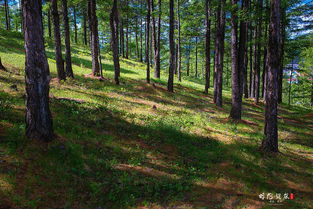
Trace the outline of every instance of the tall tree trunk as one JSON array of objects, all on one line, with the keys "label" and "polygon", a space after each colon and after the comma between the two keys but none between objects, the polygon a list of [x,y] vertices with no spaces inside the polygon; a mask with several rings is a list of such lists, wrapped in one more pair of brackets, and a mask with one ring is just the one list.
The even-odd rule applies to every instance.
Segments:
[{"label": "tall tree trunk", "polygon": [[169,21],[169,38],[170,52],[169,71],[168,84],[167,88],[169,92],[173,92],[174,90],[174,84],[173,86],[174,81],[174,77],[175,59],[175,52],[174,33],[174,0],[169,0],[169,16],[170,14]]},{"label": "tall tree trunk", "polygon": [[195,53],[195,77],[198,78],[198,37],[196,37],[195,41],[196,39],[195,48],[196,46]]},{"label": "tall tree trunk", "polygon": [[265,126],[264,130],[265,136],[261,147],[263,151],[270,152],[278,152],[278,140],[277,117],[278,89],[278,73],[280,65],[279,51],[281,42],[280,31],[280,21],[281,17],[280,12],[280,0],[271,0],[270,7],[271,14],[270,15],[269,33],[268,50],[268,77],[266,98],[265,113]]},{"label": "tall tree trunk", "polygon": [[292,80],[293,66],[294,66],[293,61],[292,59],[292,66],[290,72],[289,81],[289,85],[288,94],[289,92],[288,100],[288,104],[290,107],[291,103],[291,94]]},{"label": "tall tree trunk", "polygon": [[209,18],[210,18],[211,14],[211,9],[210,0],[206,0],[205,3],[205,11],[206,17],[205,21],[206,27],[206,32],[205,51],[205,94],[208,94],[208,90],[210,87],[210,64],[211,66],[210,59],[211,59],[210,54],[210,42],[211,36],[210,32],[211,22]]},{"label": "tall tree trunk", "polygon": [[86,12],[84,12],[83,21],[83,31],[84,41],[84,45],[88,46],[86,45],[88,45],[87,42],[87,17]]},{"label": "tall tree trunk", "polygon": [[126,59],[129,59],[129,30],[128,21],[128,17],[126,17]]},{"label": "tall tree trunk", "polygon": [[180,20],[180,3],[179,1],[181,0],[177,0],[177,21],[178,33],[177,50],[177,67],[178,79],[180,83],[181,81],[181,28],[180,23],[181,25]]},{"label": "tall tree trunk", "polygon": [[10,20],[9,9],[8,0],[4,0],[5,15],[6,26],[6,30],[10,30]]},{"label": "tall tree trunk", "polygon": [[[242,69],[238,67],[238,60],[239,62],[240,61],[241,66],[239,67],[242,67],[243,56],[242,58],[241,56],[242,60],[237,59],[239,58],[238,51],[238,23],[237,18],[238,20],[237,11],[237,0],[231,0],[232,4],[231,27],[231,56],[232,66],[231,64],[232,70],[232,107],[230,113],[230,118],[237,120],[241,119],[242,95],[241,97],[241,71]],[[243,48],[241,45],[241,49],[240,53],[242,54],[243,52]]]},{"label": "tall tree trunk", "polygon": [[48,20],[48,33],[50,39],[52,37],[51,28],[51,9],[49,6],[48,11],[48,18],[47,16]]},{"label": "tall tree trunk", "polygon": [[76,44],[78,43],[78,39],[77,36],[78,38],[77,33],[77,22],[76,13],[76,9],[74,5],[73,10],[74,24],[74,39]]},{"label": "tall tree trunk", "polygon": [[52,1],[51,7],[52,5],[52,13],[54,28],[54,33],[55,51],[55,56],[57,68],[58,78],[60,80],[64,80],[66,79],[66,75],[64,69],[64,62],[62,57],[61,40],[60,31],[59,16],[58,9],[57,0],[52,0],[51,3]]},{"label": "tall tree trunk", "polygon": [[140,62],[143,62],[143,22],[141,17],[140,20]]},{"label": "tall tree trunk", "polygon": [[162,10],[161,6],[162,6],[161,4],[162,0],[158,0],[159,13],[158,18],[158,23],[157,40],[157,46],[155,50],[155,58],[156,56],[155,63],[155,76],[156,78],[160,78],[160,50],[161,42],[160,44],[161,30],[161,18]]},{"label": "tall tree trunk", "polygon": [[[262,81],[262,95],[261,93],[262,98],[265,98],[265,89],[266,83],[265,85],[266,81],[267,67],[266,59],[267,61],[267,48],[268,47],[264,46],[263,64],[263,68]],[[265,36],[266,37],[267,37],[266,33]]]},{"label": "tall tree trunk", "polygon": [[146,25],[146,64],[147,62],[146,69],[146,79],[147,83],[150,83],[150,61],[149,57],[150,47],[149,48],[150,42],[150,23],[151,9],[151,5],[150,1],[152,0],[147,0],[147,8]]},{"label": "tall tree trunk", "polygon": [[91,46],[92,60],[92,75],[95,76],[99,76],[100,74],[100,67],[98,58],[99,56],[99,46],[98,27],[98,22],[96,14],[96,0],[88,0],[88,13],[90,29]]},{"label": "tall tree trunk", "polygon": [[136,22],[135,31],[135,35],[136,49],[136,59],[138,62],[139,58],[139,50],[138,35],[138,17],[136,17]]},{"label": "tall tree trunk", "polygon": [[118,29],[119,31],[118,22],[118,13],[117,0],[113,0],[113,5],[110,17],[111,35],[111,47],[113,52],[114,70],[114,74],[115,82],[118,86],[119,84],[120,68],[119,59],[118,40],[119,40],[118,35]]},{"label": "tall tree trunk", "polygon": [[42,9],[41,0],[22,0],[24,29],[24,33],[26,57],[25,75],[26,91],[26,136],[31,139],[38,139],[44,141],[48,141],[52,140],[54,136],[52,122],[52,118],[49,106],[49,90],[50,74],[47,59],[45,53],[43,33],[42,22]]},{"label": "tall tree trunk", "polygon": [[[154,7],[154,0],[150,0],[151,6],[150,5],[151,13],[151,41],[152,45],[151,46],[151,50],[150,50],[153,54],[154,73],[154,77],[157,78],[156,75],[156,70],[155,66],[156,60],[157,41],[156,26],[156,22],[154,12],[155,12]],[[152,63],[152,58],[151,61]]]},{"label": "tall tree trunk", "polygon": [[252,82],[253,75],[252,77],[253,73],[253,44],[250,42],[252,42],[253,32],[252,24],[250,21],[249,26],[249,40],[250,44],[249,51],[249,97],[252,97],[253,89],[253,80]]},{"label": "tall tree trunk", "polygon": [[189,40],[188,48],[187,57],[187,67],[186,65],[187,69],[186,72],[187,70],[187,76],[191,75],[190,74],[190,61],[191,47],[191,40]]},{"label": "tall tree trunk", "polygon": [[214,86],[214,102],[217,106],[222,107],[222,87],[223,69],[224,49],[225,26],[225,0],[221,0],[219,3],[217,14],[217,19],[216,42],[216,49],[215,68],[216,76]]},{"label": "tall tree trunk", "polygon": [[124,45],[125,47],[124,40],[124,32],[123,19],[121,16],[120,20],[121,18],[120,23],[120,52],[121,50],[120,54],[121,54],[124,59],[125,57],[125,52],[124,48],[125,50]]},{"label": "tall tree trunk", "polygon": [[261,41],[260,41],[262,33],[262,16],[263,4],[263,0],[258,0],[258,5],[257,7],[259,12],[258,25],[256,26],[257,36],[257,40],[256,38],[257,44],[257,48],[255,64],[255,93],[254,102],[257,103],[259,102],[260,83],[260,72],[261,54]]},{"label": "tall tree trunk", "polygon": [[280,24],[281,42],[281,47],[279,52],[280,54],[280,67],[278,75],[278,103],[282,103],[283,85],[283,73],[284,55],[285,39],[286,34],[285,30],[286,20],[286,10],[285,6],[281,6],[281,20]]},{"label": "tall tree trunk", "polygon": [[69,22],[68,17],[68,13],[67,0],[62,0],[63,7],[63,18],[64,26],[65,44],[65,52],[66,70],[66,76],[73,78],[74,77],[72,68],[71,53],[70,35]]}]

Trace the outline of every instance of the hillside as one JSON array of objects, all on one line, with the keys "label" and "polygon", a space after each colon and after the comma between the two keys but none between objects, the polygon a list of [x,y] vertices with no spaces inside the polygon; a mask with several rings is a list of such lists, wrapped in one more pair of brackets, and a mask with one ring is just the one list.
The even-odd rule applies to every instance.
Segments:
[{"label": "hillside", "polygon": [[[49,40],[46,45],[47,54],[52,77],[50,89],[51,107],[57,139],[47,144],[36,141],[28,141],[24,136],[25,125],[24,120],[24,68],[25,62],[22,34],[0,31],[0,57],[9,72],[0,71],[0,208],[210,208],[214,206],[218,208],[313,208],[313,115],[311,110],[293,106],[279,105],[279,141],[280,153],[269,157],[262,154],[259,149],[263,135],[264,121],[263,104],[254,105],[252,100],[244,100],[243,120],[236,124],[228,120],[231,92],[224,91],[224,108],[217,108],[212,102],[212,89],[208,96],[203,95],[203,81],[185,77],[181,83],[175,83],[175,93],[168,93],[166,89],[167,73],[161,75],[161,80],[153,80],[151,85],[145,83],[145,65],[131,60],[121,59],[121,86],[116,86],[113,81],[113,68],[111,58],[108,54],[104,54],[103,66],[105,79],[101,81],[84,76],[90,73],[91,60],[88,48],[73,45],[73,67],[75,79],[57,83],[53,47]],[[259,193],[293,193],[296,199],[283,201],[279,206],[271,205],[268,200],[260,200]]]}]

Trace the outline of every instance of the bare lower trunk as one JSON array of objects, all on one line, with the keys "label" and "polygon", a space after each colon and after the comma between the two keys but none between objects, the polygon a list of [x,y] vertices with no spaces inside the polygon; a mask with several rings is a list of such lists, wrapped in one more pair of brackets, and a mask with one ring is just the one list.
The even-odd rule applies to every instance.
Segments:
[{"label": "bare lower trunk", "polygon": [[170,52],[169,71],[168,84],[167,88],[169,92],[173,92],[174,90],[173,81],[174,83],[174,77],[175,59],[175,52],[174,33],[174,0],[169,0],[169,15],[170,13],[169,22],[169,38]]},{"label": "bare lower trunk", "polygon": [[9,9],[8,0],[4,0],[5,15],[6,29],[6,30],[10,30],[10,20]]},{"label": "bare lower trunk", "polygon": [[151,10],[151,6],[150,1],[152,0],[147,0],[147,8],[146,25],[146,65],[146,79],[147,83],[150,83],[150,61],[149,57],[150,47],[149,48],[150,44],[150,22]]},{"label": "bare lower trunk", "polygon": [[206,0],[205,3],[206,22],[206,32],[205,51],[205,94],[208,94],[208,90],[210,87],[210,64],[211,66],[210,59],[210,42],[211,36],[210,38],[211,33],[210,29],[211,25],[210,19],[209,19],[211,15],[211,9],[210,0]]},{"label": "bare lower trunk", "polygon": [[114,74],[115,82],[118,86],[119,85],[120,67],[119,60],[118,41],[119,40],[118,35],[118,29],[119,31],[118,22],[118,15],[117,0],[114,0],[110,18],[111,34],[111,47],[113,52],[114,70]]},{"label": "bare lower trunk", "polygon": [[215,70],[216,76],[214,86],[214,102],[217,106],[222,107],[222,83],[223,73],[224,47],[225,27],[225,0],[221,0],[218,7],[217,16],[217,22],[216,43],[216,49],[215,66]]},{"label": "bare lower trunk", "polygon": [[161,38],[160,40],[161,34],[161,19],[162,9],[161,4],[162,0],[158,0],[159,8],[158,24],[157,41],[157,49],[155,50],[156,56],[155,66],[156,78],[160,78],[160,50],[161,44],[160,42]]},{"label": "bare lower trunk", "polygon": [[178,77],[178,81],[181,82],[181,34],[180,17],[180,5],[179,0],[177,0],[177,22],[178,32],[177,49],[177,69]]},{"label": "bare lower trunk", "polygon": [[242,104],[241,99],[242,99],[241,94],[241,70],[238,66],[238,47],[237,49],[238,41],[238,32],[237,11],[236,7],[237,3],[237,0],[232,0],[232,4],[234,8],[233,7],[231,18],[231,28],[232,26],[231,33],[231,54],[232,66],[231,64],[232,70],[232,106],[230,114],[230,118],[238,120],[241,119],[241,108]]},{"label": "bare lower trunk", "polygon": [[86,45],[88,45],[87,40],[87,19],[86,14],[84,11],[83,24],[83,29],[84,41],[84,45],[88,46]]},{"label": "bare lower trunk", "polygon": [[49,90],[50,74],[47,59],[45,54],[41,13],[42,9],[41,0],[22,0],[24,27],[24,33],[26,57],[25,75],[26,91],[26,115],[25,119],[26,123],[26,136],[31,139],[38,139],[44,141],[48,141],[52,140],[54,136],[53,132],[52,119],[49,107]]},{"label": "bare lower trunk", "polygon": [[78,39],[77,36],[78,38],[77,31],[77,23],[76,12],[76,8],[74,7],[73,15],[74,19],[74,39],[76,44],[78,43]]},{"label": "bare lower trunk", "polygon": [[74,77],[72,68],[71,53],[70,34],[69,23],[68,17],[68,13],[67,0],[62,0],[63,7],[63,16],[64,28],[65,44],[66,54],[65,52],[66,70],[66,76],[74,78],[72,77]]},{"label": "bare lower trunk", "polygon": [[66,75],[64,69],[64,62],[62,57],[61,40],[60,32],[59,17],[58,9],[57,0],[52,0],[52,12],[54,28],[54,32],[55,50],[55,56],[57,67],[57,71],[59,80],[64,80],[66,79]]},{"label": "bare lower trunk", "polygon": [[280,41],[281,37],[279,28],[280,22],[280,0],[271,0],[270,6],[271,10],[269,29],[268,54],[268,72],[267,91],[266,95],[265,118],[265,126],[264,130],[265,136],[264,140],[262,142],[262,150],[268,152],[278,152],[278,141],[277,118],[277,114],[278,92],[278,73],[280,65],[279,50],[281,42]]},{"label": "bare lower trunk", "polygon": [[52,37],[51,28],[51,9],[49,6],[48,11],[48,16],[47,14],[48,23],[48,35],[50,39]]},{"label": "bare lower trunk", "polygon": [[98,22],[96,14],[96,0],[88,0],[88,8],[89,16],[88,14],[89,19],[90,31],[91,47],[92,61],[92,75],[95,76],[99,76],[100,74],[100,67],[98,58],[99,56],[99,46],[98,27]]},{"label": "bare lower trunk", "polygon": [[196,49],[195,50],[195,77],[198,78],[198,37],[196,37],[196,41],[195,45]]}]

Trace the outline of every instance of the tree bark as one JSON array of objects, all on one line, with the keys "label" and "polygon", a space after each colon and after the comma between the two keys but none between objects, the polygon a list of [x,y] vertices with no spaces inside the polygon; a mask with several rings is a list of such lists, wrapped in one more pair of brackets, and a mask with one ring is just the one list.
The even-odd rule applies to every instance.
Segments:
[{"label": "tree bark", "polygon": [[26,136],[31,139],[38,139],[44,141],[51,141],[54,137],[51,113],[49,106],[49,90],[50,74],[47,59],[45,53],[42,23],[42,7],[41,0],[22,0],[24,27],[24,33],[26,57],[25,72],[26,94]]},{"label": "tree bark", "polygon": [[7,70],[3,65],[1,60],[1,56],[0,59],[0,70],[7,71]]},{"label": "tree bark", "polygon": [[100,74],[100,67],[98,58],[99,56],[99,46],[98,27],[98,23],[96,13],[96,0],[88,0],[88,13],[90,29],[91,48],[92,60],[92,75],[95,76],[99,76]]},{"label": "tree bark", "polygon": [[6,30],[10,30],[10,20],[9,9],[8,0],[4,0],[5,15],[6,26]]},{"label": "tree bark", "polygon": [[157,47],[155,51],[156,55],[155,66],[155,72],[156,72],[155,74],[156,78],[160,78],[160,52],[161,42],[160,44],[161,38],[160,40],[161,34],[161,21],[162,9],[161,4],[162,0],[158,0],[159,13],[158,18],[158,24],[157,41]]},{"label": "tree bark", "polygon": [[143,27],[142,29],[143,26],[143,22],[141,17],[140,19],[140,62],[143,62]]},{"label": "tree bark", "polygon": [[84,45],[88,46],[86,45],[88,45],[87,36],[87,17],[86,12],[84,12],[83,21],[83,31],[84,41]]},{"label": "tree bark", "polygon": [[174,90],[174,77],[175,59],[175,52],[174,33],[174,0],[169,0],[169,16],[170,14],[169,21],[169,39],[170,51],[169,70],[168,84],[167,88],[169,92],[173,92]]},{"label": "tree bark", "polygon": [[258,15],[260,15],[258,19],[258,24],[256,27],[256,34],[257,32],[256,39],[257,43],[256,44],[256,48],[255,67],[255,93],[254,102],[257,103],[259,102],[260,83],[260,72],[261,54],[261,43],[262,27],[262,16],[263,4],[263,0],[258,0],[257,7],[260,14]]},{"label": "tree bark", "polygon": [[180,83],[181,81],[181,28],[180,23],[181,25],[180,20],[180,3],[179,1],[181,0],[177,0],[177,22],[178,32],[177,49],[177,67],[178,79]]},{"label": "tree bark", "polygon": [[281,47],[279,52],[280,54],[280,67],[278,77],[278,103],[282,103],[283,91],[283,73],[284,55],[285,39],[286,34],[285,29],[286,22],[285,24],[286,14],[286,10],[285,6],[281,6],[281,19],[280,24],[281,42]]},{"label": "tree bark", "polygon": [[70,35],[69,22],[68,17],[68,13],[67,0],[62,0],[63,7],[63,17],[64,27],[65,45],[65,52],[66,70],[66,76],[73,78],[74,77],[72,68],[71,53]]},{"label": "tree bark", "polygon": [[[238,52],[238,31],[237,0],[231,0],[232,4],[231,25],[231,54],[232,66],[231,64],[232,70],[232,107],[230,113],[230,118],[237,120],[241,119],[242,98],[241,91],[241,72],[243,65],[243,58],[242,53],[244,52],[243,46],[241,41],[240,51],[241,49],[240,54],[242,57],[239,57]],[[240,68],[238,67],[239,61],[241,65]],[[241,58],[242,60],[238,59]],[[244,36],[241,37],[244,38]]]},{"label": "tree bark", "polygon": [[208,90],[210,87],[210,64],[211,66],[210,59],[211,59],[210,55],[210,51],[211,31],[210,32],[211,23],[210,19],[211,13],[211,9],[210,0],[206,0],[205,3],[205,9],[206,17],[205,21],[206,27],[206,32],[205,51],[205,94],[208,94]]},{"label": "tree bark", "polygon": [[268,52],[268,77],[266,98],[265,113],[265,126],[264,130],[265,136],[261,147],[263,151],[270,152],[278,152],[278,141],[277,118],[278,90],[278,73],[280,65],[279,51],[281,42],[280,31],[280,22],[281,18],[280,9],[280,0],[271,0],[270,7],[270,20],[269,29]]},{"label": "tree bark", "polygon": [[136,19],[135,34],[136,49],[136,59],[138,62],[139,58],[139,50],[138,35],[138,17],[134,18]]},{"label": "tree bark", "polygon": [[74,38],[76,45],[78,42],[77,27],[77,23],[76,10],[75,5],[73,8],[73,12],[74,24]]},{"label": "tree bark", "polygon": [[225,9],[224,11],[225,5],[226,0],[221,0],[219,3],[217,14],[217,19],[216,40],[216,45],[215,70],[216,76],[214,86],[214,102],[217,106],[222,107],[222,87],[223,69],[224,49],[225,26]]},{"label": "tree bark", "polygon": [[118,40],[119,40],[118,35],[118,29],[119,31],[118,22],[118,15],[117,0],[114,0],[110,18],[111,34],[111,47],[113,52],[114,70],[114,74],[115,82],[118,86],[119,85],[120,67],[119,59]]},{"label": "tree bark", "polygon": [[151,5],[150,1],[152,0],[147,0],[147,8],[146,25],[146,77],[147,75],[146,79],[147,83],[150,83],[150,61],[149,57],[150,47],[150,23],[151,9]]},{"label": "tree bark", "polygon": [[124,27],[123,23],[123,19],[121,16],[120,25],[120,49],[122,57],[125,58],[125,47],[124,34],[124,30],[123,26]]},{"label": "tree bark", "polygon": [[54,28],[54,33],[55,51],[55,56],[57,68],[58,78],[60,80],[64,80],[66,79],[66,75],[64,69],[64,62],[62,57],[61,40],[60,31],[59,16],[58,9],[57,0],[52,0],[51,3],[52,9],[52,13]]},{"label": "tree bark", "polygon": [[196,37],[195,41],[196,39],[195,48],[196,46],[195,53],[195,77],[198,78],[198,37]]},{"label": "tree bark", "polygon": [[48,18],[47,16],[48,20],[48,33],[50,39],[52,37],[51,28],[51,9],[49,6],[48,11]]}]

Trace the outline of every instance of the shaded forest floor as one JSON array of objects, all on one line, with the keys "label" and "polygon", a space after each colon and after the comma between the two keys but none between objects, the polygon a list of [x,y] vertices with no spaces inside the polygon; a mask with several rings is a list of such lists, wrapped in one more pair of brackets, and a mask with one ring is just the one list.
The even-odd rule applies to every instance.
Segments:
[{"label": "shaded forest floor", "polygon": [[[311,110],[283,105],[279,106],[279,144],[281,153],[268,157],[258,151],[263,135],[264,104],[255,105],[252,100],[244,100],[243,119],[240,123],[235,124],[227,119],[230,108],[230,91],[224,91],[224,108],[217,108],[212,101],[212,92],[207,96],[202,93],[203,86],[200,80],[185,78],[181,84],[175,83],[175,94],[166,92],[166,74],[162,74],[162,80],[153,80],[151,85],[145,84],[145,65],[129,60],[121,60],[121,86],[115,86],[113,80],[113,68],[110,56],[105,54],[103,64],[105,80],[101,81],[83,76],[90,73],[91,62],[87,49],[77,46],[73,47],[73,58],[75,78],[59,84],[54,78],[51,83],[51,107],[57,139],[47,144],[25,139],[24,134],[24,63],[23,41],[20,34],[0,31],[0,57],[10,72],[0,71],[0,208],[313,208],[313,115]],[[259,193],[295,193],[295,200],[287,200],[278,205],[274,205],[265,200],[259,199]],[[52,77],[56,78],[56,72],[52,46],[49,41],[46,45]]]}]

